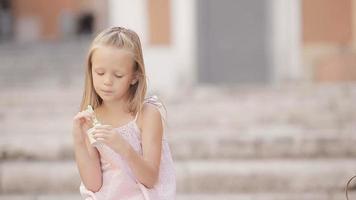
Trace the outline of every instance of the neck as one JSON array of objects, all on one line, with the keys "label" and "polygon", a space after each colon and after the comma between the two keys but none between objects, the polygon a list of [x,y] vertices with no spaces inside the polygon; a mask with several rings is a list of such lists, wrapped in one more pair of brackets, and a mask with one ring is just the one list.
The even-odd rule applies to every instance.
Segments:
[{"label": "neck", "polygon": [[127,113],[128,111],[127,105],[128,99],[124,98],[123,99],[114,101],[103,101],[102,107],[104,112],[108,114],[121,113]]}]

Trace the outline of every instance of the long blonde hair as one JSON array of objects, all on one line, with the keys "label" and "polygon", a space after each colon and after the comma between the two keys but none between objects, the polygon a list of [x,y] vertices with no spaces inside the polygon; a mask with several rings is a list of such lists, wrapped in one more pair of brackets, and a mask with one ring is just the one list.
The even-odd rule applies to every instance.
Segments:
[{"label": "long blonde hair", "polygon": [[129,103],[128,110],[132,113],[136,113],[140,111],[146,94],[147,86],[146,76],[144,63],[141,44],[140,40],[138,36],[134,31],[121,27],[111,27],[99,33],[93,41],[90,47],[87,58],[84,89],[82,100],[80,108],[81,111],[87,108],[88,105],[91,105],[94,109],[102,104],[102,100],[100,96],[96,93],[93,85],[92,70],[92,63],[91,59],[94,51],[98,48],[102,46],[108,46],[127,50],[132,53],[134,62],[134,73],[138,79],[135,84],[131,85],[129,89],[130,96],[129,97]]}]

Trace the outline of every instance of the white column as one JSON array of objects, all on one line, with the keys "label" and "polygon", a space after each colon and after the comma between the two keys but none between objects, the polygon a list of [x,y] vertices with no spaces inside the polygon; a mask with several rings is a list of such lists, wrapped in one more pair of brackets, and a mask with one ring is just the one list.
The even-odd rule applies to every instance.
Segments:
[{"label": "white column", "polygon": [[301,46],[302,42],[301,35],[301,0],[273,0],[270,5],[271,23],[270,44],[272,61],[271,59],[272,69],[272,82],[276,84],[301,81],[303,78],[303,68],[301,60]]},{"label": "white column", "polygon": [[183,85],[188,87],[196,81],[197,77],[196,70],[197,72],[196,57],[196,38],[197,32],[196,27],[196,0],[171,0],[172,4],[172,27],[172,44],[177,53],[177,62],[180,64],[176,66],[179,73],[179,84],[183,84]]},{"label": "white column", "polygon": [[108,3],[109,17],[108,22],[109,20],[109,26],[123,26],[130,29],[134,30],[139,36],[143,44],[147,43],[147,15],[147,0],[109,0]]},{"label": "white column", "polygon": [[193,85],[196,80],[196,66],[195,61],[196,47],[196,24],[195,19],[196,11],[195,4],[196,0],[170,0],[171,6],[171,45],[150,45],[148,42],[148,36],[149,32],[148,25],[147,0],[108,0],[109,14],[109,26],[123,26],[134,29],[139,35],[142,42],[142,45],[148,79],[149,88],[154,91],[158,91],[170,95],[175,95],[180,91]]},{"label": "white column", "polygon": [[195,0],[171,0],[171,19],[170,23],[171,27],[171,41],[170,45],[149,45],[144,51],[147,74],[149,79],[149,83],[152,89],[161,92],[168,96],[174,96],[190,87],[194,84],[196,77],[195,73],[196,69],[195,60],[195,39],[196,35],[195,24],[195,16],[196,12],[195,5]]},{"label": "white column", "polygon": [[353,42],[353,50],[356,51],[356,0],[352,0],[351,4],[352,2],[352,28],[353,36],[352,34]]}]

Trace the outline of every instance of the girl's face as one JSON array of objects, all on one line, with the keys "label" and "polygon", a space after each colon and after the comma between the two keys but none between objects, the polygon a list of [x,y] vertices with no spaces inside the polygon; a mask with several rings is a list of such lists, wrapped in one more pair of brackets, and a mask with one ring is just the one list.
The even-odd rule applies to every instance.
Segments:
[{"label": "girl's face", "polygon": [[128,93],[130,85],[136,82],[134,74],[133,67],[134,61],[133,61],[131,53],[125,50],[112,47],[107,47],[103,46],[105,47],[100,47],[94,51],[91,60],[92,64],[92,68],[93,82],[94,88],[98,95],[105,101],[122,100],[122,99],[126,100]]}]

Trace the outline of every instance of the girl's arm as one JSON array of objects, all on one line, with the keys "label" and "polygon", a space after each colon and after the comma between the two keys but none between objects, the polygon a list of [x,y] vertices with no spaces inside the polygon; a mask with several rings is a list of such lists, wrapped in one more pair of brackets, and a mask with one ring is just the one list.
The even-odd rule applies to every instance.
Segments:
[{"label": "girl's arm", "polygon": [[93,148],[88,140],[89,139],[85,139],[85,142],[75,142],[74,146],[76,163],[78,168],[81,179],[83,183],[86,188],[87,189],[93,192],[98,192],[102,185],[102,175],[99,158],[99,154],[97,150],[98,149]]},{"label": "girl's arm", "polygon": [[163,128],[163,127],[160,113],[156,107],[150,104],[144,104],[141,115],[140,115],[139,119],[141,130],[143,156],[137,154],[135,150],[129,145],[125,157],[129,165],[133,171],[139,181],[147,187],[152,188],[155,184],[158,178],[161,155]]}]

